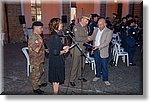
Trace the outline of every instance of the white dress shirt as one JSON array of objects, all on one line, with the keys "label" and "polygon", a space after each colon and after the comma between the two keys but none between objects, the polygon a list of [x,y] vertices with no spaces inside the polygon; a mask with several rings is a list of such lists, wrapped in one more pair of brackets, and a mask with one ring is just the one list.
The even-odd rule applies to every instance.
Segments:
[{"label": "white dress shirt", "polygon": [[93,45],[98,46],[100,45],[100,42],[101,36],[105,28],[104,28],[101,32],[99,28],[95,39],[95,44]]}]

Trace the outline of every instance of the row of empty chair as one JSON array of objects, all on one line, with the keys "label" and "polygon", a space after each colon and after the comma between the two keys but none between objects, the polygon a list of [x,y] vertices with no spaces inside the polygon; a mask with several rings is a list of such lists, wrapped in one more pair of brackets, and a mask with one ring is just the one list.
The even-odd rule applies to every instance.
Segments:
[{"label": "row of empty chair", "polygon": [[119,57],[122,57],[123,62],[125,63],[125,61],[128,67],[129,65],[129,57],[128,52],[124,51],[124,49],[125,48],[121,47],[121,42],[120,44],[121,40],[119,36],[119,31],[117,34],[113,34],[113,37],[111,42],[113,46],[111,49],[113,60],[113,64],[116,66],[118,66],[118,61]]},{"label": "row of empty chair", "polygon": [[116,42],[113,47],[112,50],[113,62],[116,67],[118,65],[118,61],[119,57],[122,57],[123,62],[125,63],[126,61],[128,67],[129,65],[129,57],[128,52],[126,52],[125,53],[124,48],[120,47],[120,44]]}]

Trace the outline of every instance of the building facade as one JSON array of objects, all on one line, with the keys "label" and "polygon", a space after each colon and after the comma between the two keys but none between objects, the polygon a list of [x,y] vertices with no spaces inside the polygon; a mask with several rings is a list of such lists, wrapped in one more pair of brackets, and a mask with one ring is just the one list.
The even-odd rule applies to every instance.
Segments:
[{"label": "building facade", "polygon": [[143,17],[143,4],[142,0],[141,1],[131,0],[104,0],[105,1],[97,0],[90,0],[85,2],[85,0],[67,0],[69,1],[61,0],[54,0],[56,1],[50,0],[45,1],[41,0],[19,0],[16,2],[8,2],[2,1],[2,15],[3,13],[2,22],[2,32],[5,33],[5,42],[11,43],[16,42],[22,42],[26,40],[24,36],[24,35],[28,34],[33,22],[36,21],[42,21],[44,24],[44,34],[49,34],[48,24],[51,18],[56,17],[62,18],[65,22],[64,21],[64,26],[68,26],[69,25],[71,20],[75,19],[77,23],[82,15],[89,15],[95,13],[103,17],[112,17],[112,13],[117,13],[120,17],[121,18],[127,15],[128,14],[135,16]]}]

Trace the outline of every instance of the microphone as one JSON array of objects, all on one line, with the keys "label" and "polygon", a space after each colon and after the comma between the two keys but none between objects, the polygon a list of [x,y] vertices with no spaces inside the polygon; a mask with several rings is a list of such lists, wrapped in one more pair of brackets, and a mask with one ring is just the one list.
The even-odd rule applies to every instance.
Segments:
[{"label": "microphone", "polygon": [[74,36],[74,34],[67,26],[65,29],[64,27],[64,31],[63,29],[65,35],[69,35]]},{"label": "microphone", "polygon": [[74,33],[68,29],[66,29],[66,33],[72,35],[70,36],[74,36]]}]

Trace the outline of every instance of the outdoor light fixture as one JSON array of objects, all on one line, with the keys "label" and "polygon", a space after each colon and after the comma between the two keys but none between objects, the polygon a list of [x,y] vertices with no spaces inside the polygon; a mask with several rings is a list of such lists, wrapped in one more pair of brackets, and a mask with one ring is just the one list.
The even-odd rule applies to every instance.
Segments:
[{"label": "outdoor light fixture", "polygon": [[115,3],[119,2],[117,1],[119,0],[114,0]]}]

